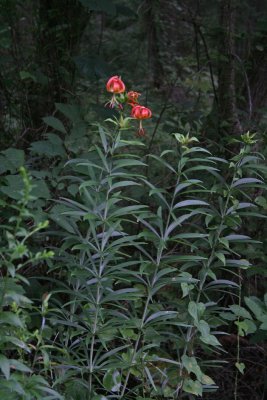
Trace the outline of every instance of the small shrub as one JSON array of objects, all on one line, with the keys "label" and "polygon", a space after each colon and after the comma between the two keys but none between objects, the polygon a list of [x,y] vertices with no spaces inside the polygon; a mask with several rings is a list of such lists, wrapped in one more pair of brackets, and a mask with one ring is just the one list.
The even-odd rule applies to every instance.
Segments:
[{"label": "small shrub", "polygon": [[[46,352],[42,335],[44,326],[46,299],[44,299],[42,310],[36,310],[32,301],[25,293],[25,286],[30,284],[23,275],[23,270],[30,265],[36,265],[52,256],[51,251],[43,250],[34,253],[28,244],[30,238],[41,230],[47,227],[47,221],[36,225],[32,224],[33,217],[27,208],[29,201],[34,199],[31,196],[31,181],[23,167],[20,171],[24,184],[24,188],[21,192],[21,197],[17,204],[13,204],[7,201],[1,200],[0,249],[1,270],[0,289],[0,324],[1,328],[0,337],[0,399],[10,400],[25,399],[29,400],[38,399],[62,399],[60,395],[50,387],[45,378],[49,373],[45,364],[45,356]],[[35,330],[30,329],[31,317],[33,310],[39,314],[42,321],[41,325]]]}]

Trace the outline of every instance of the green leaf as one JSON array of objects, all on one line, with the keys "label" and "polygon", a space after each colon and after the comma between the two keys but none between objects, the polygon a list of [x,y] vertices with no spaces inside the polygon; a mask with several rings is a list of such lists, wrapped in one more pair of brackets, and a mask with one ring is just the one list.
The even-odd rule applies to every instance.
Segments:
[{"label": "green leaf", "polygon": [[55,145],[47,140],[45,141],[37,141],[32,143],[30,148],[32,152],[43,155],[43,154],[49,157],[63,156],[65,155],[65,151],[62,145]]},{"label": "green leaf", "polygon": [[213,172],[220,171],[216,168],[205,165],[199,165],[201,166],[196,166],[188,169],[185,171],[183,172],[187,174],[187,173],[195,171],[203,171],[203,170],[207,172]]},{"label": "green leaf", "polygon": [[189,292],[194,289],[194,285],[190,284],[192,285],[187,284],[189,283],[183,282],[181,284],[182,294],[183,292],[182,298],[186,297],[187,295],[188,297]]},{"label": "green leaf", "polygon": [[6,379],[8,380],[10,376],[10,363],[9,361],[4,355],[0,354],[0,368]]},{"label": "green leaf", "polygon": [[102,303],[106,303],[110,301],[119,301],[126,300],[135,299],[139,297],[139,290],[134,288],[126,288],[128,289],[123,289],[115,290],[111,292],[107,292],[110,293],[106,295],[102,301]]},{"label": "green leaf", "polygon": [[203,314],[204,314],[205,310],[205,305],[202,303],[197,303],[193,301],[190,301],[188,307],[188,311],[189,313],[193,318],[196,323]]},{"label": "green leaf", "polygon": [[215,252],[215,256],[223,263],[224,267],[226,263],[225,255],[221,252]]},{"label": "green leaf", "polygon": [[210,335],[200,336],[200,339],[203,343],[214,346],[221,346],[221,344],[218,340],[214,335],[208,334]]},{"label": "green leaf", "polygon": [[247,240],[251,239],[250,237],[246,235],[233,234],[229,235],[223,238],[226,239],[228,241],[232,241]]},{"label": "green leaf", "polygon": [[11,312],[6,311],[1,313],[0,314],[0,325],[3,324],[7,324],[9,325],[18,327],[23,328],[24,326],[20,318],[15,314]]},{"label": "green leaf", "polygon": [[151,315],[146,319],[145,324],[156,319],[167,320],[165,319],[174,318],[177,314],[177,312],[175,311],[160,311],[156,312]]},{"label": "green leaf", "polygon": [[198,329],[203,337],[204,337],[208,336],[210,332],[210,328],[208,323],[205,321],[204,320],[200,320],[199,322],[195,324]]},{"label": "green leaf", "polygon": [[[175,221],[171,223],[165,233],[164,238],[166,240],[168,239],[171,232],[175,229],[183,224],[183,222],[184,222],[194,215],[195,215],[195,212],[190,212],[192,213],[181,215],[183,216],[178,217]],[[178,239],[180,238],[179,235],[175,235],[172,239]]]},{"label": "green leaf", "polygon": [[132,186],[136,185],[140,186],[140,183],[139,183],[132,181],[126,180],[128,181],[124,180],[126,181],[123,181],[115,183],[110,187],[109,192],[114,191],[112,190],[120,188],[123,187],[121,188],[128,186]]},{"label": "green leaf", "polygon": [[[21,193],[24,188],[24,184],[22,179],[20,175],[9,175],[5,177],[7,184],[6,186],[2,185],[0,189],[1,192],[5,194],[11,198],[16,200],[20,200],[21,198]],[[49,190],[44,180],[34,179],[31,181],[33,187],[31,193],[34,197],[38,198],[42,198],[46,199],[50,198],[50,195]]]},{"label": "green leaf", "polygon": [[172,255],[168,256],[168,260],[171,262],[187,262],[185,261],[191,262],[189,261],[194,262],[206,260],[206,258],[201,256],[187,255],[181,255],[177,254],[179,255]]},{"label": "green leaf", "polygon": [[136,340],[138,337],[137,333],[135,333],[133,329],[127,328],[120,328],[120,331],[124,339],[129,339]]},{"label": "green leaf", "polygon": [[14,174],[20,167],[24,165],[25,161],[25,157],[24,152],[25,151],[13,148],[9,148],[6,150],[1,152],[1,155],[2,153],[4,157],[0,157],[0,163],[1,161],[0,168],[0,173],[5,173],[3,172],[9,171]]},{"label": "green leaf", "polygon": [[177,235],[176,234],[175,239],[190,239],[201,238],[205,238],[209,236],[207,234],[195,233],[182,233]]},{"label": "green leaf", "polygon": [[249,312],[244,308],[238,305],[230,305],[229,307],[230,309],[236,316],[245,318],[249,319],[253,319],[252,318]]},{"label": "green leaf", "polygon": [[145,366],[145,371],[149,381],[151,384],[151,385],[156,392],[157,390],[157,389],[154,382],[153,378],[148,367]]},{"label": "green leaf", "polygon": [[134,159],[135,160],[128,159],[124,160],[123,159],[119,160],[114,163],[116,167],[112,170],[114,171],[120,168],[126,167],[129,166],[146,166],[146,164],[138,160]]},{"label": "green leaf", "polygon": [[259,328],[262,330],[267,330],[267,314],[263,316],[262,315],[261,320],[262,322]]},{"label": "green leaf", "polygon": [[20,71],[19,73],[21,80],[30,79],[34,81],[35,82],[37,81],[36,76],[27,71]]},{"label": "green leaf", "polygon": [[189,314],[193,317],[194,321],[198,321],[198,311],[197,304],[195,303],[196,302],[190,301],[188,306],[188,310]]},{"label": "green leaf", "polygon": [[32,371],[31,369],[21,362],[17,360],[13,359],[11,359],[9,360],[10,366],[13,368],[11,369],[17,370],[23,372],[31,373]]},{"label": "green leaf", "polygon": [[208,152],[208,150],[201,147],[191,147],[193,148],[189,148],[183,153],[185,154],[189,154],[197,152],[201,152],[209,154],[211,154],[209,150]]},{"label": "green leaf", "polygon": [[244,300],[249,309],[251,310],[258,320],[264,313],[263,308],[259,300],[255,297],[251,297],[253,296],[249,297],[244,297]]},{"label": "green leaf", "polygon": [[238,369],[241,374],[244,374],[245,367],[246,367],[244,363],[242,363],[236,362],[235,365],[237,369]]},{"label": "green leaf", "polygon": [[232,187],[243,186],[248,184],[257,183],[261,183],[261,184],[264,182],[256,178],[242,178],[240,179],[239,179],[233,183]]},{"label": "green leaf", "polygon": [[231,259],[226,259],[226,265],[229,266],[236,266],[243,269],[247,269],[252,266],[251,265],[248,260],[244,259],[237,260]]},{"label": "green leaf", "polygon": [[237,325],[238,329],[238,335],[243,337],[247,334],[248,330],[248,323],[247,325],[246,321],[235,321],[235,325]]},{"label": "green leaf", "polygon": [[24,342],[15,337],[11,336],[2,336],[1,339],[2,343],[11,343],[30,353],[31,351]]},{"label": "green leaf", "polygon": [[202,393],[203,391],[201,383],[198,381],[193,381],[192,379],[186,378],[184,381],[183,385],[183,389],[185,392],[193,394],[197,396],[202,396]]},{"label": "green leaf", "polygon": [[223,238],[219,238],[219,242],[225,247],[228,249],[229,249],[229,241],[225,238],[221,237]]},{"label": "green leaf", "polygon": [[118,370],[110,370],[106,372],[106,373],[103,380],[103,384],[104,386],[108,391],[117,392],[120,390],[121,382],[121,376]]},{"label": "green leaf", "polygon": [[189,373],[194,373],[199,381],[201,381],[202,375],[203,375],[195,357],[188,357],[187,355],[183,355],[182,358],[182,362],[184,367],[187,371]]},{"label": "green leaf", "polygon": [[52,116],[47,116],[49,117],[44,117],[43,120],[47,125],[58,131],[62,133],[67,133],[67,132],[63,124],[59,119]]},{"label": "green leaf", "polygon": [[174,209],[185,207],[188,207],[194,205],[192,206],[199,205],[204,205],[208,206],[209,204],[207,202],[200,200],[186,200],[182,201],[176,204],[175,205],[173,208]]},{"label": "green leaf", "polygon": [[192,180],[189,180],[185,182],[178,184],[175,188],[174,195],[175,195],[184,189],[190,186],[196,184],[194,185],[199,184],[203,182],[200,180],[194,179],[190,179]]},{"label": "green leaf", "polygon": [[215,383],[213,379],[207,375],[203,374],[201,378],[201,383],[204,385],[215,385]]},{"label": "green leaf", "polygon": [[236,316],[230,312],[222,312],[218,315],[220,315],[220,317],[228,321],[234,321],[236,320]]},{"label": "green leaf", "polygon": [[32,143],[30,148],[32,152],[43,155],[43,154],[49,157],[53,157],[60,156],[65,157],[66,155],[65,149],[64,149],[62,140],[61,139],[58,135],[52,134],[48,134],[46,135],[48,140],[44,140],[38,141]]},{"label": "green leaf", "polygon": [[206,289],[210,288],[219,287],[228,287],[237,288],[239,287],[237,283],[229,280],[221,279],[217,279],[212,281],[205,286]]},{"label": "green leaf", "polygon": [[256,205],[251,203],[245,202],[241,202],[234,206],[230,207],[227,211],[226,215],[227,215],[231,214],[237,210],[243,209],[246,208],[253,208],[257,207]]}]

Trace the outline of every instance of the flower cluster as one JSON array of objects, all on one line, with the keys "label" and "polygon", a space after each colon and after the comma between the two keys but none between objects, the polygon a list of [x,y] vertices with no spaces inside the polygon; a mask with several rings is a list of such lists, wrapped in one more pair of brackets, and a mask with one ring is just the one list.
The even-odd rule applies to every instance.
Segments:
[{"label": "flower cluster", "polygon": [[145,131],[142,125],[142,121],[145,119],[151,118],[152,114],[151,110],[148,108],[139,104],[138,99],[141,94],[137,92],[133,91],[126,92],[126,88],[124,83],[119,76],[113,76],[107,81],[106,88],[108,92],[112,93],[112,97],[108,104],[111,109],[116,107],[121,111],[124,109],[123,104],[130,105],[128,106],[132,107],[131,113],[131,117],[139,121],[139,128],[137,134],[139,136],[145,136]]}]

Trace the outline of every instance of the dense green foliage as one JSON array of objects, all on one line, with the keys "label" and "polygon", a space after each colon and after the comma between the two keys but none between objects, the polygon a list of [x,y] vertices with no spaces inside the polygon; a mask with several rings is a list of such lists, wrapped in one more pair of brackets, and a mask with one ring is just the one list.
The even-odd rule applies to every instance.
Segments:
[{"label": "dense green foliage", "polygon": [[[31,183],[24,169],[21,167],[21,178],[24,184],[24,188],[21,192],[21,197],[17,204],[9,205],[6,201],[1,202],[5,215],[9,215],[0,226],[1,238],[1,280],[0,321],[1,325],[0,344],[0,367],[2,374],[0,381],[0,394],[2,398],[11,399],[24,398],[47,399],[62,398],[55,391],[50,388],[44,377],[46,375],[45,370],[38,361],[40,356],[45,358],[46,346],[43,341],[44,324],[47,305],[47,298],[43,299],[42,307],[36,307],[26,293],[24,286],[29,284],[23,273],[29,265],[35,265],[53,256],[53,252],[44,250],[37,252],[31,251],[28,245],[29,239],[38,232],[48,226],[47,221],[28,228],[26,223],[33,217],[27,207],[30,200],[34,200],[31,196]],[[32,330],[31,319],[37,313],[40,317],[40,326]]]},{"label": "dense green foliage", "polygon": [[[267,5],[249,0],[236,1],[146,0],[67,0],[64,5],[58,0],[26,1],[0,0],[0,65],[1,142],[0,160],[0,398],[7,400],[63,399],[76,400],[138,399],[143,400],[214,398],[263,400],[265,391],[267,320],[265,221],[267,206],[265,194],[266,167],[265,162],[267,86],[264,79],[267,68],[266,29]],[[127,86],[110,99],[106,83],[112,75],[120,75]],[[136,101],[129,102],[129,89],[141,92]],[[133,111],[138,102],[146,108]],[[247,383],[257,375],[256,383]]]},{"label": "dense green foliage", "polygon": [[[213,347],[220,351],[221,343],[216,336],[224,334],[219,329],[234,320],[241,335],[255,332],[257,328],[249,311],[240,306],[241,296],[240,271],[250,268],[250,263],[242,255],[242,243],[253,243],[250,237],[239,233],[243,218],[258,217],[250,197],[254,187],[260,188],[263,184],[258,172],[262,167],[259,155],[250,152],[251,135],[243,135],[240,153],[229,161],[214,157],[205,148],[192,146],[198,139],[176,133],[177,150],[165,150],[160,156],[150,155],[162,172],[170,174],[166,186],[159,186],[145,178],[145,165],[134,148],[143,143],[121,138],[127,135],[125,128],[120,129],[121,119],[113,132],[99,125],[98,130],[100,141],[81,157],[67,162],[68,175],[60,177],[71,188],[72,196],[64,195],[50,211],[51,217],[58,225],[57,230],[50,232],[51,240],[55,234],[63,239],[50,266],[50,292],[43,294],[41,307],[29,308],[30,300],[22,294],[20,281],[30,283],[18,273],[30,263],[34,266],[38,261],[52,255],[45,251],[34,256],[25,245],[26,240],[47,224],[43,222],[28,232],[21,225],[24,219],[31,221],[33,216],[27,211],[30,185],[24,172],[23,178],[25,189],[17,206],[11,206],[18,211],[18,217],[10,217],[3,227],[8,244],[2,243],[3,291],[1,324],[7,325],[11,332],[2,338],[3,344],[8,339],[12,345],[2,349],[1,367],[6,383],[3,394],[9,398],[14,390],[26,398],[39,398],[38,390],[51,391],[53,398],[60,398],[49,389],[39,385],[47,383],[35,374],[22,386],[21,377],[14,373],[10,379],[10,368],[30,374],[37,364],[41,364],[40,374],[46,376],[49,370],[51,384],[68,399],[103,399],[112,394],[117,398],[178,398],[182,392],[198,395],[216,388],[213,378],[205,374],[206,365],[217,360],[194,356],[199,352],[211,356]],[[264,310],[255,300],[247,298],[246,303],[258,320],[262,322],[260,329],[266,330]],[[238,302],[225,307],[221,301],[231,293],[237,296]],[[236,366],[242,372],[245,366],[237,357]],[[38,327],[35,316],[37,310],[41,317]],[[33,359],[23,354],[35,350]],[[27,320],[31,321],[32,330],[26,330]],[[15,353],[17,346],[22,347],[24,352]],[[201,170],[201,180],[193,177]],[[18,359],[7,359],[7,353]]]}]

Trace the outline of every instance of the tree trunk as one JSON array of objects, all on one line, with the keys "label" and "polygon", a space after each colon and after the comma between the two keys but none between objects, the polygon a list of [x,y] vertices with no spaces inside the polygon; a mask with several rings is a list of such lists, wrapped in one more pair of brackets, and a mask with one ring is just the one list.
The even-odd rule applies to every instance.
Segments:
[{"label": "tree trunk", "polygon": [[149,79],[154,87],[160,88],[162,85],[164,74],[159,45],[160,45],[159,39],[158,22],[158,4],[153,4],[153,0],[146,0],[143,5],[144,14],[144,21],[145,27],[148,43],[148,65]]},{"label": "tree trunk", "polygon": [[221,33],[219,41],[219,54],[218,77],[218,107],[219,129],[229,134],[238,134],[242,133],[242,129],[237,112],[236,97],[236,82],[235,37],[234,39],[235,31],[235,23],[236,5],[234,0],[221,0],[220,9],[220,17]]},{"label": "tree trunk", "polygon": [[[248,79],[250,91],[250,98],[249,100],[251,104],[251,119],[254,124],[258,124],[262,116],[261,109],[267,105],[267,86],[266,82],[267,70],[267,49],[263,47],[263,45],[259,44],[255,45],[253,51],[251,55],[251,68],[248,72]],[[261,41],[266,43],[267,35],[265,34]]]},{"label": "tree trunk", "polygon": [[37,40],[36,47],[36,63],[42,74],[44,74],[48,82],[46,86],[43,86],[41,93],[38,93],[39,103],[34,102],[34,98],[36,97],[36,93],[33,94],[33,104],[30,105],[34,108],[33,116],[37,127],[44,112],[48,113],[53,111],[55,102],[63,102],[68,92],[72,92],[72,87],[74,80],[74,74],[75,70],[72,57],[79,45],[82,34],[86,26],[88,19],[88,14],[79,1],[73,0],[67,0],[63,2],[59,0],[42,0],[40,2]]}]

